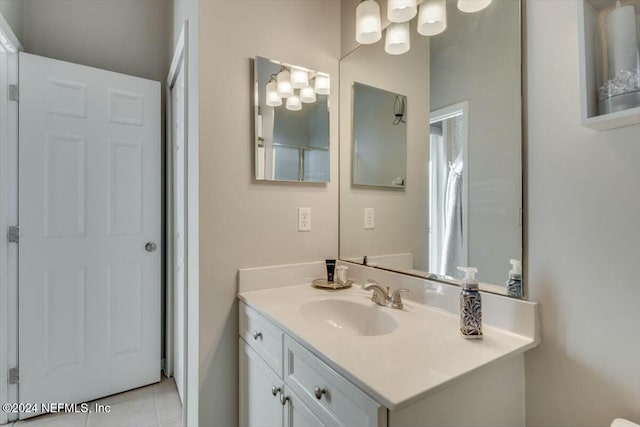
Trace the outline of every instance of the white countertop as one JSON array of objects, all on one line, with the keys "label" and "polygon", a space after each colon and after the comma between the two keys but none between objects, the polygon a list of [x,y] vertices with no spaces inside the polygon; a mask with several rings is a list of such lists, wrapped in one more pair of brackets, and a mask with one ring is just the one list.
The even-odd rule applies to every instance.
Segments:
[{"label": "white countertop", "polygon": [[[477,369],[494,361],[523,352],[537,345],[533,338],[513,333],[483,324],[483,340],[466,340],[459,334],[459,319],[457,315],[444,310],[406,300],[404,309],[400,310],[377,306],[370,300],[371,293],[363,290],[358,286],[346,290],[336,291],[318,290],[307,284],[252,291],[240,292],[237,297],[275,323],[289,335],[310,349],[327,364],[376,400],[391,410],[397,410],[416,402],[437,391]],[[356,336],[342,332],[338,329],[331,331],[306,319],[298,309],[306,302],[328,298],[343,299],[374,306],[392,316],[398,322],[398,328],[390,334],[375,336]]]}]

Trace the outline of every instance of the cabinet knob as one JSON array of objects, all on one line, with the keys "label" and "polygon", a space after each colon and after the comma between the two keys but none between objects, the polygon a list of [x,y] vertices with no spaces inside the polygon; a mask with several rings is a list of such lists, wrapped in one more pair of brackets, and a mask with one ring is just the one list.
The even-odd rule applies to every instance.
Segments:
[{"label": "cabinet knob", "polygon": [[252,335],[254,339],[254,340],[258,340],[260,338],[261,340],[263,336],[261,332],[255,331],[254,331]]},{"label": "cabinet knob", "polygon": [[284,406],[289,401],[289,397],[284,395],[285,394],[281,394],[280,399],[281,404]]},{"label": "cabinet knob", "polygon": [[327,391],[323,388],[319,388],[321,387],[317,386],[315,387],[314,388],[314,394],[317,399],[320,400],[322,397],[326,392]]},{"label": "cabinet knob", "polygon": [[280,387],[272,386],[271,391],[271,392],[273,396],[277,396],[277,394],[281,392],[281,388]]}]

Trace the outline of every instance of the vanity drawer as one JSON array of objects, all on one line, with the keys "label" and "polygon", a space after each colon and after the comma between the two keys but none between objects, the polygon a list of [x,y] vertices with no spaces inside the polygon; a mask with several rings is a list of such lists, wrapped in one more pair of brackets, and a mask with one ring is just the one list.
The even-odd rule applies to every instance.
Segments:
[{"label": "vanity drawer", "polygon": [[377,427],[386,426],[386,408],[378,404],[295,341],[289,337],[285,335],[285,365],[284,380],[287,387],[294,391],[317,416],[321,418],[326,425],[331,426],[360,427]]},{"label": "vanity drawer", "polygon": [[281,330],[250,307],[241,301],[239,305],[239,334],[245,341],[250,346],[255,350],[274,371],[278,376],[282,377],[283,368],[283,334]]}]

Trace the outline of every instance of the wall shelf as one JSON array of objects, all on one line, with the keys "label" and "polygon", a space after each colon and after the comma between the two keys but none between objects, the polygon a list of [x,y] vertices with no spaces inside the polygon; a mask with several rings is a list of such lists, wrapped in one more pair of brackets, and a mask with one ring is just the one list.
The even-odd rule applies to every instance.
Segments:
[{"label": "wall shelf", "polygon": [[[604,76],[607,72],[602,63],[606,64],[606,37],[604,27],[608,13],[616,6],[616,0],[579,0],[578,12],[580,65],[581,111],[582,125],[599,131],[638,124],[640,124],[640,105],[620,111],[605,113],[600,113],[598,94]],[[631,5],[635,6],[636,18],[636,23],[640,26],[637,14],[640,9],[640,0],[621,0],[623,6]]]}]

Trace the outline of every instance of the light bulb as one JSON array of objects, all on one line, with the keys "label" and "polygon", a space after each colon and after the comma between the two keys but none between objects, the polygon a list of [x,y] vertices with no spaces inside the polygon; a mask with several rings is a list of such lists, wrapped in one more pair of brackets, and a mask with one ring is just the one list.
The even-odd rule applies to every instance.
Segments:
[{"label": "light bulb", "polygon": [[298,111],[302,109],[302,105],[299,97],[295,95],[291,95],[293,96],[288,97],[286,103],[286,108],[289,110],[294,111]]},{"label": "light bulb", "polygon": [[491,0],[458,0],[457,6],[460,11],[467,13],[473,13],[482,10],[491,4]]},{"label": "light bulb", "polygon": [[291,73],[291,83],[293,88],[299,89],[309,86],[309,81],[308,72],[304,70],[296,68],[292,68]]},{"label": "light bulb", "polygon": [[406,22],[410,20],[416,16],[417,10],[417,0],[388,0],[387,17],[391,22],[400,23]]},{"label": "light bulb", "polygon": [[322,95],[330,95],[330,77],[327,75],[317,74],[315,80],[315,93]]},{"label": "light bulb", "polygon": [[282,100],[278,94],[277,89],[277,84],[275,80],[271,80],[266,86],[266,105],[274,107],[282,105]]},{"label": "light bulb", "polygon": [[410,41],[409,22],[402,23],[393,23],[388,26],[386,31],[385,46],[385,51],[390,54],[395,55],[406,53],[410,48]]},{"label": "light bulb", "polygon": [[316,102],[316,93],[313,87],[307,86],[309,87],[302,88],[300,91],[300,97],[299,95],[300,100],[304,103],[312,103]]},{"label": "light bulb", "polygon": [[382,36],[380,10],[379,6],[375,0],[363,0],[358,6],[356,10],[356,41],[361,44],[371,44],[380,40]]},{"label": "light bulb", "polygon": [[279,72],[277,76],[277,93],[279,97],[283,98],[287,98],[293,95],[293,88],[291,84],[289,71],[285,69]]},{"label": "light bulb", "polygon": [[446,15],[446,0],[426,0],[420,7],[418,18],[417,30],[420,35],[431,36],[442,33],[447,28]]}]

